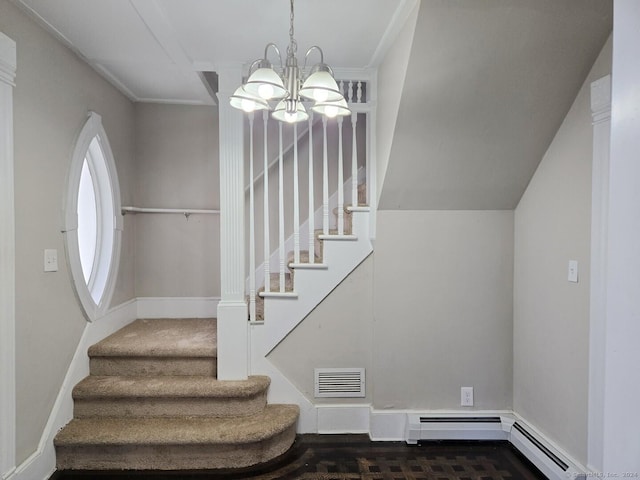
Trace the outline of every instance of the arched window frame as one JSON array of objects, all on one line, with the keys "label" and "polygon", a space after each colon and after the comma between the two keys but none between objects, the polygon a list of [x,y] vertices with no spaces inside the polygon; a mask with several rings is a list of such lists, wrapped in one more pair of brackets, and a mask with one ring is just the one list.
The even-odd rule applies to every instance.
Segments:
[{"label": "arched window frame", "polygon": [[[87,320],[93,321],[105,315],[111,303],[119,268],[121,244],[121,235],[123,227],[119,183],[113,155],[100,114],[91,112],[76,141],[69,170],[64,209],[64,234],[68,260],[75,292],[82,306]],[[85,280],[80,257],[78,237],[78,195],[82,170],[86,157],[91,175],[97,204],[97,220],[98,236],[94,264],[88,284]],[[94,300],[91,290],[94,286],[97,276],[103,276],[104,288],[98,301]],[[110,201],[113,215],[105,218],[104,211],[100,206]],[[102,248],[105,241],[112,244],[111,255],[105,255]],[[102,155],[96,155],[95,146],[98,145]],[[98,138],[98,144],[92,144],[94,138]]]}]

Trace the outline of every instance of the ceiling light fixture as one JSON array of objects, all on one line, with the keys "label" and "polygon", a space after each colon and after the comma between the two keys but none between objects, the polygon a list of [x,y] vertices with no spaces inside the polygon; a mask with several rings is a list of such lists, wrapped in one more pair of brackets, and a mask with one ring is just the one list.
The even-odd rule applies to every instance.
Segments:
[{"label": "ceiling light fixture", "polygon": [[[339,89],[334,77],[332,69],[324,63],[323,50],[317,46],[310,47],[306,54],[303,68],[299,69],[297,57],[297,43],[294,37],[294,0],[291,0],[289,40],[285,65],[283,66],[279,48],[273,43],[266,44],[264,58],[256,60],[251,64],[247,81],[234,92],[230,99],[231,106],[247,112],[272,108],[270,102],[276,104],[271,116],[280,121],[290,123],[306,121],[309,117],[303,102],[308,101],[313,102],[312,110],[330,118],[347,115],[351,113],[346,101]],[[276,51],[280,60],[281,73],[276,72],[267,57],[270,48]],[[304,71],[306,67],[308,57],[314,50],[320,53],[320,62],[312,66],[306,76]]]}]

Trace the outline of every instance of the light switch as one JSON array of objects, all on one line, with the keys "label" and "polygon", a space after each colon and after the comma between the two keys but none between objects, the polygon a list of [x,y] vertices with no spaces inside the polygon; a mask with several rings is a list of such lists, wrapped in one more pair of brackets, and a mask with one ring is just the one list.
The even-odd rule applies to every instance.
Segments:
[{"label": "light switch", "polygon": [[568,280],[569,282],[578,283],[578,262],[574,260],[570,260],[568,266]]},{"label": "light switch", "polygon": [[53,272],[58,271],[57,249],[44,249],[44,272]]}]

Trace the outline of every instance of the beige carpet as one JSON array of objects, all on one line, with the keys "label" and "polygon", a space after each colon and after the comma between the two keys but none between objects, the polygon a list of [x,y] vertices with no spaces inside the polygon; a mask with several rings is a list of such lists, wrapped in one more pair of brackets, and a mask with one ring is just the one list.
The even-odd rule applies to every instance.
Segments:
[{"label": "beige carpet", "polygon": [[217,350],[216,319],[145,319],[138,320],[89,348],[91,374],[74,388],[74,419],[55,437],[58,470],[181,470],[232,468],[245,467],[265,462],[288,451],[294,440],[299,410],[296,405],[267,405],[266,398],[270,381],[268,377],[255,376],[243,381],[220,381],[216,379]]}]

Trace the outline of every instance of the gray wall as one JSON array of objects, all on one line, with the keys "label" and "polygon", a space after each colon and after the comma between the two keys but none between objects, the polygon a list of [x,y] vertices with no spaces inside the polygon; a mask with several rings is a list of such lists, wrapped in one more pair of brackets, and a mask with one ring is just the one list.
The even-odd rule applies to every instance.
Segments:
[{"label": "gray wall", "polygon": [[423,408],[427,409],[460,408],[460,386],[474,386],[475,409],[504,409],[512,407],[512,342],[513,211],[380,211],[378,215],[378,231],[375,256],[374,293],[375,326],[373,339],[375,387],[374,406],[378,408]]},{"label": "gray wall", "polygon": [[[167,208],[219,209],[218,115],[216,107],[149,104],[135,104],[136,167],[133,200],[136,207]],[[135,292],[137,297],[216,297],[220,295],[220,275],[219,215],[194,214],[187,219],[181,214],[136,214],[135,221]]]},{"label": "gray wall", "polygon": [[[611,43],[610,39],[603,49],[533,177],[515,212],[514,333],[514,409],[586,465],[587,449],[587,419],[589,316],[589,281],[591,193],[592,132],[590,106],[590,83],[611,72]],[[579,283],[568,283],[567,278],[568,260],[577,260],[579,264]]]},{"label": "gray wall", "polygon": [[[134,147],[134,115],[132,103],[77,57],[37,26],[11,3],[5,0],[0,0],[0,29],[17,42],[17,85],[14,94],[16,242],[16,291],[17,459],[18,465],[35,451],[44,427],[86,322],[72,288],[72,281],[65,257],[65,249],[61,232],[63,199],[67,185],[67,175],[75,140],[86,120],[88,111],[93,110],[101,115],[116,161],[123,202],[131,202]],[[133,298],[132,237],[131,222],[126,221],[123,235],[122,262],[113,302],[118,303]],[[59,272],[43,273],[43,251],[46,247],[58,249]]]},{"label": "gray wall", "polygon": [[270,358],[301,391],[316,403],[328,403],[313,398],[313,368],[318,367],[367,367],[367,400],[377,408],[416,409],[460,409],[460,386],[473,386],[475,390],[475,409],[507,409],[512,407],[512,339],[513,211],[380,211],[378,215],[378,234],[374,254],[366,260],[275,349]]}]

